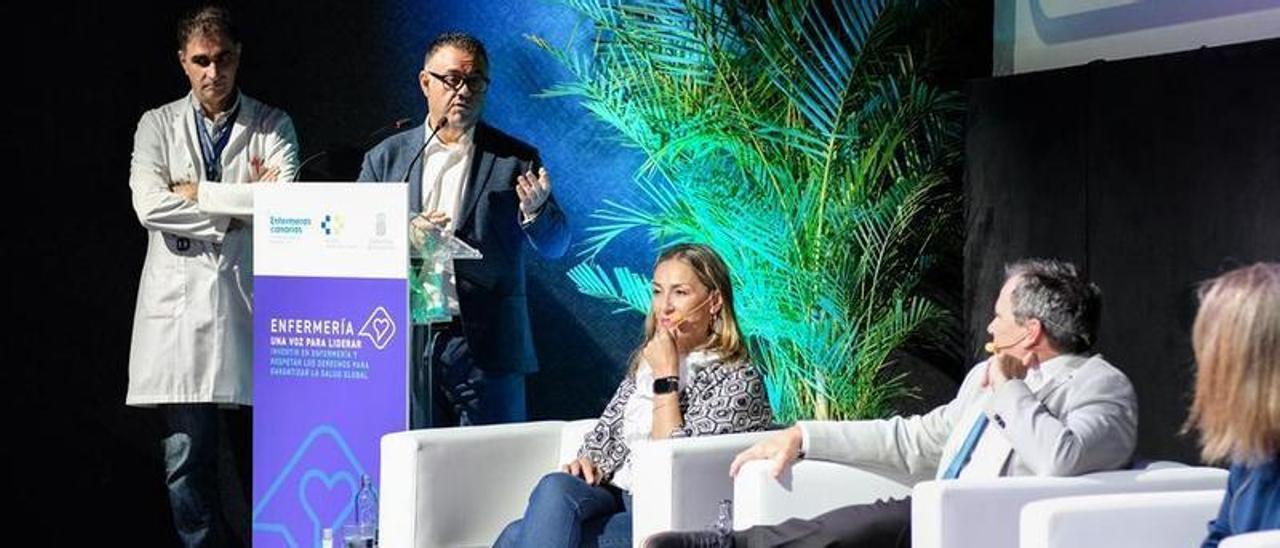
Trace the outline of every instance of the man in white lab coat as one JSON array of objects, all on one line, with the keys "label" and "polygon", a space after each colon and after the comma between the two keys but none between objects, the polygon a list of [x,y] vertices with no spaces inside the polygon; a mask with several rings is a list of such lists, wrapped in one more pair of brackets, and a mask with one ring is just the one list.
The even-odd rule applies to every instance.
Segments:
[{"label": "man in white lab coat", "polygon": [[162,442],[170,500],[179,536],[187,546],[223,545],[225,533],[217,484],[217,452],[222,409],[252,405],[252,183],[292,180],[297,169],[297,138],[289,115],[240,93],[235,78],[242,47],[227,10],[205,6],[184,16],[178,27],[178,60],[192,87],[189,95],[143,114],[135,134],[130,179],[133,207],[149,238],[137,299],[129,363],[128,405],[158,407],[168,429]]}]

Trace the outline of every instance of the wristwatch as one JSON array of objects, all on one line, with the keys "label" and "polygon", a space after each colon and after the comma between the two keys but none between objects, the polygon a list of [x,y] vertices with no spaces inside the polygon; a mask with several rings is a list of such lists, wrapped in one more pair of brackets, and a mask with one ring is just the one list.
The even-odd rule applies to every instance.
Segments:
[{"label": "wristwatch", "polygon": [[666,394],[676,392],[679,390],[679,376],[670,376],[666,377],[656,378],[653,382],[653,393],[656,395]]}]

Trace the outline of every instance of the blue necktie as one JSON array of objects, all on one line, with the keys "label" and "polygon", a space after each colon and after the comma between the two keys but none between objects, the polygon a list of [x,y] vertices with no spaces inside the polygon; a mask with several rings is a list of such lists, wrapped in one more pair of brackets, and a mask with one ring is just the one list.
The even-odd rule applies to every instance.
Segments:
[{"label": "blue necktie", "polygon": [[961,471],[971,458],[975,447],[989,421],[988,417],[984,414],[979,414],[962,446],[953,459],[950,465],[943,476],[943,479],[954,479],[958,477]]}]

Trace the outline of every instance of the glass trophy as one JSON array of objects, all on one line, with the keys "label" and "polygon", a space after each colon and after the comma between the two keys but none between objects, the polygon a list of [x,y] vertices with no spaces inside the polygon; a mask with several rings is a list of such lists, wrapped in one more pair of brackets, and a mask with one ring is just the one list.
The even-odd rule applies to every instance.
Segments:
[{"label": "glass trophy", "polygon": [[434,226],[424,229],[411,225],[409,229],[410,263],[409,281],[410,285],[410,310],[411,322],[415,325],[429,325],[433,323],[450,321],[451,317],[444,288],[447,264],[452,260],[481,259],[482,253],[454,236],[452,232]]}]

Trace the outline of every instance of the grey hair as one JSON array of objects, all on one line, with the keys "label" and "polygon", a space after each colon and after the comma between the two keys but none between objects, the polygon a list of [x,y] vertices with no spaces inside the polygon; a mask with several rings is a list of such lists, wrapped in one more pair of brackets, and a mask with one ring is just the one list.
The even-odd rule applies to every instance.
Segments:
[{"label": "grey hair", "polygon": [[1077,353],[1089,350],[1096,342],[1102,307],[1101,290],[1082,276],[1074,265],[1064,261],[1049,259],[1025,259],[1010,264],[1005,267],[1006,280],[1016,278],[1018,282],[1011,295],[1014,319],[1019,325],[1032,318],[1039,320],[1052,347],[1060,352]]}]

